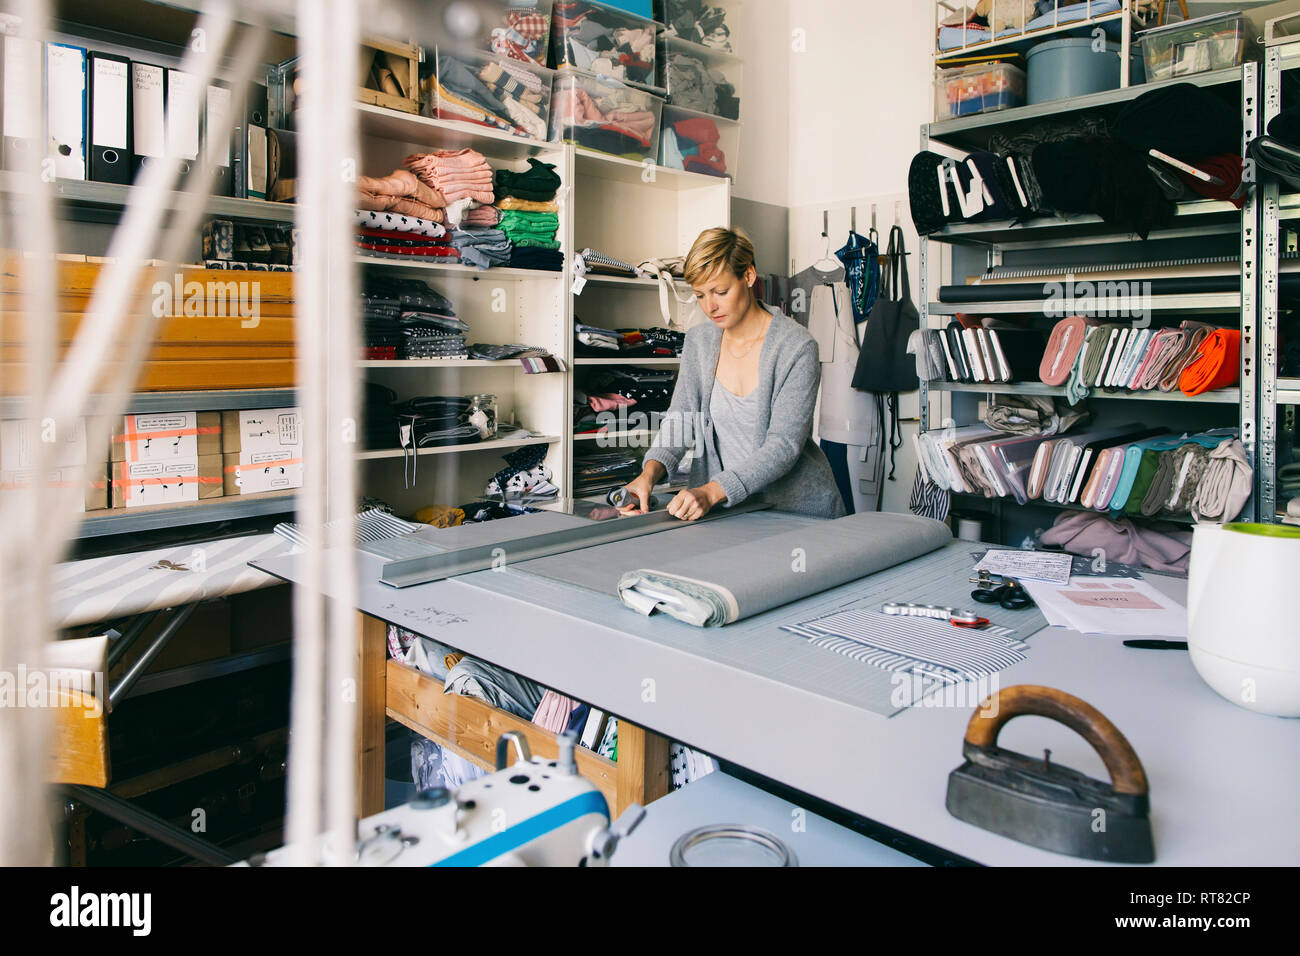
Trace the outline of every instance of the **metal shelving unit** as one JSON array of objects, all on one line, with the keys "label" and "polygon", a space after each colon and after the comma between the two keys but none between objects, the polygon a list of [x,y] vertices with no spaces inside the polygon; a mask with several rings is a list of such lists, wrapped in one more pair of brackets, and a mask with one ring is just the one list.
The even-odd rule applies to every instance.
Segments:
[{"label": "metal shelving unit", "polygon": [[[1239,387],[1188,398],[1180,393],[1092,391],[1092,399],[1158,402],[1196,407],[1238,405],[1241,440],[1260,477],[1263,471],[1256,396],[1260,343],[1271,341],[1259,308],[1260,224],[1257,195],[1252,191],[1240,212],[1228,202],[1197,200],[1179,203],[1172,225],[1152,232],[1151,239],[1174,239],[1240,235],[1241,289],[1237,292],[1153,296],[1146,299],[1122,296],[1071,302],[1067,314],[1144,314],[1148,311],[1170,316],[1208,314],[1239,316],[1242,335],[1241,377]],[[989,301],[937,303],[930,287],[930,242],[983,247],[989,269],[1000,266],[1005,251],[1123,243],[1135,238],[1106,224],[1098,216],[1040,217],[1021,223],[999,222],[951,225],[919,241],[920,328],[931,328],[931,317],[971,313],[994,315],[1043,314],[1043,301],[999,301],[997,285],[989,285]],[[1112,112],[1138,96],[1171,82],[1190,82],[1202,87],[1238,87],[1243,125],[1243,149],[1261,130],[1259,65],[1253,62],[1237,67],[1078,97],[923,125],[920,132],[920,149],[928,150],[933,142],[966,150],[984,148],[993,133],[1015,133],[1040,121],[1086,111]],[[987,394],[1064,395],[1064,389],[1031,382],[1004,385],[920,382],[921,432],[930,429],[930,392]],[[1264,504],[1259,494],[1243,514],[1243,520],[1253,520]],[[1274,299],[1277,280],[1276,228],[1272,256]],[[1288,197],[1295,216],[1300,216],[1300,197]],[[1008,502],[994,498],[999,515]],[[1062,507],[1036,500],[1034,506]],[[1293,56],[1300,66],[1300,42]]]},{"label": "metal shelving unit", "polygon": [[112,509],[90,513],[83,520],[78,533],[82,538],[135,533],[185,525],[206,524],[294,512],[297,492],[283,491],[244,496],[232,496],[191,503],[182,503],[130,509]]}]

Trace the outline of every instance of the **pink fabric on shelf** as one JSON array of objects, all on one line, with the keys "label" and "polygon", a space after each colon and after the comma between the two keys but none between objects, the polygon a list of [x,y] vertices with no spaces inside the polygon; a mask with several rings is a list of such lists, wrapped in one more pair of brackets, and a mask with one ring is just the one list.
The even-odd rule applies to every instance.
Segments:
[{"label": "pink fabric on shelf", "polygon": [[411,154],[405,158],[404,165],[426,185],[442,194],[449,204],[467,198],[489,206],[494,200],[492,185],[492,172],[483,155],[469,148],[456,151],[441,150],[428,153]]},{"label": "pink fabric on shelf", "polygon": [[613,410],[619,407],[630,406],[637,404],[634,399],[614,394],[589,396],[589,403],[593,411],[600,412]]},{"label": "pink fabric on shelf", "polygon": [[1071,553],[1092,556],[1099,547],[1108,561],[1129,565],[1140,565],[1155,571],[1187,573],[1192,536],[1190,532],[1163,532],[1137,526],[1127,518],[1116,520],[1097,514],[1078,513],[1059,516],[1053,526],[1041,535],[1040,544],[1058,546]]},{"label": "pink fabric on shelf", "polygon": [[465,215],[462,221],[463,225],[476,226],[490,226],[498,224],[500,220],[500,210],[494,206],[488,205],[474,208]]},{"label": "pink fabric on shelf", "polygon": [[404,169],[398,169],[384,177],[359,176],[357,185],[360,192],[374,196],[387,196],[411,198],[423,204],[433,207],[442,207],[446,205],[446,200],[437,189],[423,182],[411,171]]},{"label": "pink fabric on shelf", "polygon": [[533,723],[552,733],[561,733],[567,728],[570,715],[577,705],[575,701],[552,690],[546,690],[532,719]]},{"label": "pink fabric on shelf", "polygon": [[380,196],[364,192],[359,193],[356,205],[358,209],[370,211],[391,212],[441,223],[445,221],[445,208],[429,206],[416,200],[388,195]]}]

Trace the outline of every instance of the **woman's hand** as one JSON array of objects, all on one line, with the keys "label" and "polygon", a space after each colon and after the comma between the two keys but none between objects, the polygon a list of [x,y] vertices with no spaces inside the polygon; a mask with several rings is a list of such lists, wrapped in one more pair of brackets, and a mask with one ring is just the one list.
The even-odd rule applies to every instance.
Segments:
[{"label": "woman's hand", "polygon": [[626,515],[647,513],[649,509],[650,499],[655,483],[655,476],[651,469],[647,469],[625,487],[634,500],[619,509],[622,514]]},{"label": "woman's hand", "polygon": [[692,489],[685,489],[678,493],[670,503],[667,509],[670,514],[682,520],[689,521],[697,520],[708,514],[711,509],[725,500],[725,495],[717,482],[710,482],[704,486]]}]

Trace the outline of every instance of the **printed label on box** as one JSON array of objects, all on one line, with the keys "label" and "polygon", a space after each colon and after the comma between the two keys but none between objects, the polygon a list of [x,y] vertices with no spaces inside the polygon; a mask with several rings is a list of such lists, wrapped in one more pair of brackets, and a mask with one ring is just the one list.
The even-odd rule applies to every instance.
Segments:
[{"label": "printed label on box", "polygon": [[296,456],[290,457],[280,451],[262,452],[242,452],[236,472],[236,482],[241,494],[251,494],[270,491],[284,490],[301,487],[303,482],[303,461]]},{"label": "printed label on box", "polygon": [[[197,502],[199,498],[199,464],[196,458],[188,461],[172,462],[151,461],[119,464],[115,468],[114,484],[123,486],[123,499],[126,507],[136,507],[178,502]],[[125,471],[125,479],[118,478]]]},{"label": "printed label on box", "polygon": [[194,459],[198,456],[197,412],[181,412],[180,413],[125,415],[125,431],[123,436],[119,436],[125,443],[125,461],[137,463],[144,462],[163,462]]},{"label": "printed label on box", "polygon": [[[270,452],[283,457],[299,457],[302,443],[301,428],[301,416],[298,408],[281,408],[277,409],[249,410],[239,412],[240,438],[239,449],[242,455]],[[246,464],[252,461],[240,459]]]}]

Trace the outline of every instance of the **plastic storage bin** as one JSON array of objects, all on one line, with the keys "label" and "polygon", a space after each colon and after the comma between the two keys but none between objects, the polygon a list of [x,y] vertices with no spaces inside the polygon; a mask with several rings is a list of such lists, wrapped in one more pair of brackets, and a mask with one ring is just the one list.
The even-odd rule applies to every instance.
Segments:
[{"label": "plastic storage bin", "polygon": [[[1095,50],[1093,38],[1063,38],[1035,45],[1027,54],[1027,103],[1032,104],[1116,89],[1121,86],[1121,44],[1108,41],[1104,52]],[[1143,61],[1139,52],[1135,49],[1130,51],[1130,86],[1144,82]]]},{"label": "plastic storage bin", "polygon": [[439,119],[464,121],[540,140],[548,139],[553,80],[552,71],[506,56],[453,51],[439,48],[430,62],[426,59],[421,85],[421,113]]},{"label": "plastic storage bin", "polygon": [[1139,37],[1145,64],[1147,81],[1156,81],[1236,66],[1242,63],[1253,46],[1248,19],[1239,12],[1186,21],[1143,32]]},{"label": "plastic storage bin", "polygon": [[655,18],[664,25],[664,34],[707,47],[722,53],[737,54],[740,48],[740,5],[738,0],[655,0]]},{"label": "plastic storage bin", "polygon": [[549,51],[551,27],[553,15],[553,0],[474,0],[484,38],[483,50],[543,66],[547,66]]},{"label": "plastic storage bin", "polygon": [[656,24],[651,20],[635,16],[623,10],[586,0],[558,0],[554,3],[551,38],[551,65],[557,68],[571,68],[635,84],[654,85],[656,77]]},{"label": "plastic storage bin", "polygon": [[662,115],[659,160],[660,166],[711,175],[735,177],[740,143],[740,123],[718,117],[665,104]]},{"label": "plastic storage bin", "polygon": [[942,120],[1025,105],[1026,79],[1024,71],[1010,64],[994,63],[977,65],[940,71],[936,83],[936,120]]},{"label": "plastic storage bin", "polygon": [[740,120],[740,103],[741,61],[732,55],[672,37],[665,37],[661,42],[660,57],[663,67],[662,83],[669,103],[675,106],[733,120]]},{"label": "plastic storage bin", "polygon": [[658,156],[659,126],[663,101],[654,95],[609,78],[574,70],[562,70],[555,75],[554,92],[551,104],[551,139],[635,160],[655,162]]}]

